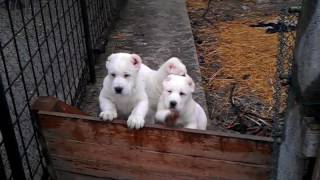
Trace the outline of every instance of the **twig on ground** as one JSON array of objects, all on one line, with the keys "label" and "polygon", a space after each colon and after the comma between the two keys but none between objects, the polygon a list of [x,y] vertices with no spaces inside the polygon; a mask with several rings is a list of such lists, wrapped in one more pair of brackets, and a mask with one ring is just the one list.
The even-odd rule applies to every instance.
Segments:
[{"label": "twig on ground", "polygon": [[208,81],[210,83],[214,80],[217,75],[221,72],[223,68],[221,68],[211,76]]},{"label": "twig on ground", "polygon": [[[272,125],[264,120],[260,118],[256,117],[255,117],[257,121],[259,121],[269,127],[272,127]],[[250,115],[245,116],[248,117],[250,117]]]},{"label": "twig on ground", "polygon": [[245,118],[252,121],[259,126],[262,126],[261,123],[260,123],[251,117],[249,116],[244,116]]}]

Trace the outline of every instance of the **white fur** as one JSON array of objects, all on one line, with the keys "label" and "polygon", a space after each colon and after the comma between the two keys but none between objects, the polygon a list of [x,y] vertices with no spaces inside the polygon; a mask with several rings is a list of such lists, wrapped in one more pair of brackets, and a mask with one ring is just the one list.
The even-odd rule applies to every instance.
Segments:
[{"label": "white fur", "polygon": [[[186,76],[169,75],[163,82],[163,91],[159,99],[158,107],[156,115],[156,120],[160,122],[164,122],[166,118],[170,113],[170,109],[174,109],[174,110],[179,112],[179,116],[176,122],[176,125],[181,125],[186,128],[194,129],[198,129],[205,130],[207,125],[207,118],[205,113],[202,107],[192,99],[192,94],[194,91],[195,87],[194,83],[188,75]],[[175,107],[170,106],[170,102],[177,102]]]},{"label": "white fur", "polygon": [[172,57],[163,64],[162,64],[158,70],[153,70],[147,66],[143,64],[142,65],[140,71],[143,76],[144,80],[146,84],[146,91],[148,95],[149,101],[149,110],[147,118],[153,121],[154,117],[157,109],[157,105],[159,100],[159,98],[162,92],[162,83],[165,78],[170,74],[181,75],[185,75],[187,74],[187,70],[185,66],[178,58],[174,57]]},{"label": "white fur", "polygon": [[[106,67],[108,71],[108,75],[104,78],[103,87],[99,96],[99,102],[101,110],[100,117],[104,120],[109,120],[111,121],[115,118],[119,117],[124,118],[128,118],[127,122],[128,128],[134,128],[138,129],[143,127],[145,123],[145,117],[148,111],[148,98],[145,89],[145,84],[142,76],[143,76],[140,72],[142,61],[140,57],[135,54],[121,53],[117,53],[109,56],[106,63]],[[122,88],[121,94],[116,92],[116,88]]]}]

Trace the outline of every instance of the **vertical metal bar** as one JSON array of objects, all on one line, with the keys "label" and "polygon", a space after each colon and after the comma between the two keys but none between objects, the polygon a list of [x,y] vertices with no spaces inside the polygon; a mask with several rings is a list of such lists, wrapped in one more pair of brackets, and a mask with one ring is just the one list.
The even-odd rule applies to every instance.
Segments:
[{"label": "vertical metal bar", "polygon": [[96,33],[93,33],[93,31],[99,33],[99,27],[98,23],[97,14],[98,10],[96,8],[96,0],[91,0],[91,3],[87,5],[92,8],[91,9],[91,10],[89,9],[91,8],[87,8],[90,10],[89,12],[91,17],[90,21],[89,21],[92,26],[89,30],[91,30],[90,35],[91,33],[92,46],[93,48],[96,41]]},{"label": "vertical metal bar", "polygon": [[107,1],[106,0],[102,1],[103,3],[104,17],[105,23],[105,25],[108,29],[109,25],[109,19],[108,12]]},{"label": "vertical metal bar", "polygon": [[96,76],[95,72],[93,55],[92,48],[92,43],[90,35],[88,14],[86,6],[86,1],[84,0],[80,0],[81,13],[82,15],[83,24],[85,39],[85,43],[87,51],[87,64],[89,67],[90,78],[90,82],[94,83],[96,80]]},{"label": "vertical metal bar", "polygon": [[[85,52],[81,53],[83,49],[85,51],[86,51],[85,46],[85,39],[83,37],[84,32],[83,34],[84,27],[83,26],[83,21],[79,21],[79,29],[80,33],[79,37],[81,37],[81,42],[79,43],[80,55],[81,58],[86,56],[84,55],[88,53]],[[77,15],[80,20],[81,18],[81,8],[78,0],[76,1],[77,3]],[[81,61],[80,68],[82,68],[83,64]]]},{"label": "vertical metal bar", "polygon": [[113,0],[108,1],[110,2],[111,12],[113,17],[113,19],[116,14],[116,6],[113,1]]},{"label": "vertical metal bar", "polygon": [[93,10],[94,4],[93,0],[87,0],[85,1],[89,3],[86,4],[86,8],[88,17],[88,25],[89,33],[91,40],[91,46],[92,44],[91,48],[93,48],[93,45],[95,42],[94,36],[92,32],[89,31],[92,30],[96,30],[96,24],[94,23],[95,17],[95,13],[94,15],[95,10]]},{"label": "vertical metal bar", "polygon": [[107,1],[103,0],[102,3],[103,8],[102,6],[103,15],[103,19],[104,27],[107,28],[109,26],[107,13],[106,2]]},{"label": "vertical metal bar", "polygon": [[112,17],[111,7],[111,3],[110,0],[107,0],[107,5],[108,11],[107,12],[108,16],[108,20],[110,23],[108,24],[112,24],[113,18],[112,20],[113,15]]},{"label": "vertical metal bar", "polygon": [[98,17],[96,18],[97,20],[97,22],[96,22],[98,25],[99,30],[98,31],[99,33],[97,37],[94,38],[97,39],[101,37],[102,32],[104,28],[103,19],[102,20],[103,15],[103,11],[102,13],[101,8],[102,8],[99,0],[97,0],[96,5],[97,9],[96,7],[97,10],[96,13]]},{"label": "vertical metal bar", "polygon": [[[8,179],[6,177],[5,168],[3,163],[3,159],[1,155],[1,152],[0,155],[0,179],[4,179],[2,180]],[[0,143],[0,148],[2,145],[1,146],[2,142],[0,142]]]},{"label": "vertical metal bar", "polygon": [[9,108],[6,100],[3,86],[1,76],[0,78],[0,111],[1,117],[0,126],[0,130],[2,134],[3,138],[4,145],[7,153],[8,158],[14,179],[21,180],[19,179],[24,180],[26,179],[23,167],[21,158],[20,157],[20,152],[19,152],[17,140],[15,136],[14,127],[13,127]]},{"label": "vertical metal bar", "polygon": [[92,0],[88,0],[85,2],[88,2],[86,7],[88,8],[86,8],[88,11],[88,18],[89,28],[89,32],[91,39],[91,43],[92,47],[95,42],[94,35],[91,31],[97,29],[96,24],[95,22],[94,24],[95,18],[95,13],[93,12],[97,12],[94,9],[94,1]]}]

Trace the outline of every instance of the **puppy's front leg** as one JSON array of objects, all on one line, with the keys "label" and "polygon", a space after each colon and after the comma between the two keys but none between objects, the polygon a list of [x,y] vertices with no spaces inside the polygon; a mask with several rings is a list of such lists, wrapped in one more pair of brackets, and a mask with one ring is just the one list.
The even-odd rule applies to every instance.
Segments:
[{"label": "puppy's front leg", "polygon": [[155,115],[155,117],[156,121],[161,123],[165,123],[166,118],[171,114],[171,111],[170,110],[165,108],[164,105],[162,95],[159,99],[159,101],[157,107],[157,111]]},{"label": "puppy's front leg", "polygon": [[100,112],[99,117],[103,119],[103,120],[107,120],[111,121],[117,117],[117,113],[116,108],[113,102],[109,99],[108,98],[101,95],[99,97],[99,106],[100,104],[101,114]]},{"label": "puppy's front leg", "polygon": [[148,111],[149,104],[147,99],[143,100],[142,100],[137,103],[128,119],[127,123],[128,127],[132,129],[134,128],[138,129],[143,127],[145,123],[145,118]]},{"label": "puppy's front leg", "polygon": [[184,126],[184,128],[195,129],[199,129],[197,127],[197,123],[195,123],[191,122],[193,123],[188,123],[188,124]]},{"label": "puppy's front leg", "polygon": [[158,110],[156,113],[155,118],[156,116],[156,121],[164,123],[166,119],[171,113],[171,111],[167,109],[161,109],[163,110]]}]

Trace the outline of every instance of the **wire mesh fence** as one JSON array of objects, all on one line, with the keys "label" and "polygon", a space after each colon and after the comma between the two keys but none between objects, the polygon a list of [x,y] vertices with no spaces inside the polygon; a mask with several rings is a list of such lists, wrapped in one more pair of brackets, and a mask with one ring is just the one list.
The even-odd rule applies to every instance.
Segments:
[{"label": "wire mesh fence", "polygon": [[277,63],[277,67],[275,75],[274,93],[273,118],[272,136],[275,141],[273,149],[273,166],[272,179],[276,179],[277,175],[277,163],[279,150],[283,135],[285,123],[284,118],[287,109],[288,95],[290,84],[291,70],[293,59],[293,55],[295,44],[296,32],[296,28],[298,24],[299,11],[299,7],[292,7],[287,9],[283,9],[280,14],[278,35],[279,41],[278,48]]},{"label": "wire mesh fence", "polygon": [[[105,0],[9,0],[2,0],[0,4],[0,72],[1,101],[5,104],[1,104],[0,143],[0,179],[40,179],[46,177],[47,166],[44,159],[41,147],[39,144],[34,122],[31,120],[30,106],[38,96],[55,96],[71,105],[79,105],[84,94],[87,81],[94,81],[94,48],[106,37],[106,30],[110,28],[119,10],[125,1]],[[11,157],[15,149],[18,153],[18,157]],[[17,174],[20,163],[23,172]],[[12,136],[8,136],[12,128]],[[1,114],[6,112],[8,116]],[[10,143],[12,141],[17,143]]]},{"label": "wire mesh fence", "polygon": [[295,44],[296,28],[298,21],[298,17],[299,13],[295,12],[290,9],[283,10],[280,14],[280,18],[279,22],[280,26],[279,35],[279,44],[277,62],[276,78],[274,100],[275,103],[274,108],[274,121],[275,125],[274,132],[273,136],[277,136],[281,137],[282,129],[284,124],[283,119],[286,110],[287,104],[288,88],[289,90],[291,72],[291,68],[293,60],[293,52]]}]

